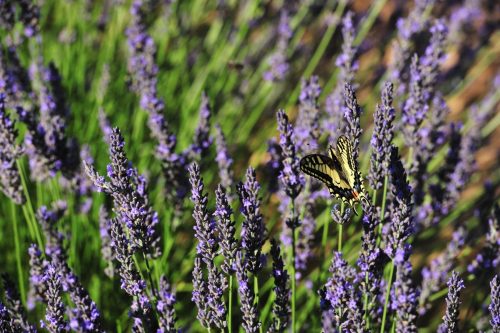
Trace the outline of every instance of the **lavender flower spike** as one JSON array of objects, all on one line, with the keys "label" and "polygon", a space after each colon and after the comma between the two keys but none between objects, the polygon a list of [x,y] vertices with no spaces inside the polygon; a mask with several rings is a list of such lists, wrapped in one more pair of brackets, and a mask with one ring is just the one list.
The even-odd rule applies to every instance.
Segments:
[{"label": "lavender flower spike", "polygon": [[491,320],[490,322],[494,333],[500,332],[500,278],[498,274],[490,281],[491,293],[491,303],[488,308],[490,312],[491,316]]},{"label": "lavender flower spike", "polygon": [[346,107],[344,115],[347,125],[346,131],[347,135],[350,139],[353,144],[353,156],[354,162],[358,160],[359,153],[360,139],[362,132],[360,123],[361,109],[357,101],[355,94],[354,89],[351,84],[346,82],[344,88],[344,96]]},{"label": "lavender flower spike", "polygon": [[208,287],[203,275],[202,264],[202,260],[200,256],[197,256],[195,259],[194,266],[192,274],[193,278],[192,282],[193,286],[192,296],[192,300],[196,305],[198,311],[197,315],[197,319],[199,320],[203,327],[207,328],[210,327],[211,319],[209,313]]},{"label": "lavender flower spike", "polygon": [[193,159],[199,158],[204,156],[207,152],[212,142],[212,138],[210,136],[210,124],[211,112],[208,98],[205,92],[202,95],[200,108],[199,115],[199,122],[194,134],[193,143],[190,147],[189,153]]},{"label": "lavender flower spike", "polygon": [[17,132],[14,126],[14,122],[9,117],[6,113],[5,106],[5,94],[0,92],[0,190],[17,204],[22,204],[26,201],[22,189],[21,178],[16,163],[16,159],[22,154],[22,149],[16,145]]},{"label": "lavender flower spike", "polygon": [[246,333],[254,333],[258,332],[261,325],[259,321],[259,317],[257,305],[253,302],[255,297],[253,290],[250,285],[248,276],[246,270],[247,264],[243,261],[245,260],[242,256],[239,251],[237,261],[237,268],[238,290],[240,296],[241,308],[243,319],[242,325]]},{"label": "lavender flower spike", "polygon": [[176,302],[176,298],[175,293],[172,289],[165,276],[161,276],[160,281],[159,295],[159,299],[157,303],[157,309],[159,316],[159,325],[160,327],[157,331],[157,333],[171,333],[176,332],[176,316],[174,306]]},{"label": "lavender flower spike", "polygon": [[313,76],[308,80],[303,79],[301,82],[301,92],[299,98],[299,111],[295,129],[296,146],[303,149],[316,150],[318,147],[318,141],[321,133],[319,123],[319,104],[318,100],[321,93],[321,88],[319,84],[319,80],[317,76]]},{"label": "lavender flower spike", "polygon": [[[5,298],[7,310],[11,318],[10,326],[17,331],[32,333],[36,332],[35,327],[28,323],[27,318],[26,312],[22,305],[19,294],[16,287],[7,274],[2,274],[3,286],[4,291],[5,289]],[[2,331],[0,326],[0,331]]]},{"label": "lavender flower spike", "polygon": [[235,222],[231,219],[232,211],[227,198],[226,192],[223,186],[219,184],[216,190],[216,209],[213,215],[217,218],[217,228],[220,236],[220,245],[224,259],[224,261],[221,266],[221,268],[228,276],[234,272],[234,267],[236,256],[238,249],[238,243],[235,237],[236,228],[235,227]]},{"label": "lavender flower spike", "polygon": [[452,271],[452,275],[448,281],[448,295],[446,299],[447,307],[445,316],[443,318],[444,322],[439,326],[438,331],[440,333],[459,333],[458,325],[458,321],[460,300],[460,296],[461,290],[465,288],[463,280],[459,276],[459,275],[456,271]]},{"label": "lavender flower spike", "polygon": [[271,325],[271,330],[274,332],[283,332],[288,326],[290,318],[290,308],[289,303],[290,297],[289,276],[284,267],[284,263],[280,253],[280,248],[276,240],[272,239],[271,242],[271,255],[273,259],[273,264],[274,290],[276,297],[273,306],[274,319]]},{"label": "lavender flower spike", "polygon": [[[418,293],[411,278],[412,266],[408,258],[404,258],[402,262],[397,262],[396,271],[396,279],[394,283],[394,292],[392,304],[392,308],[396,311],[396,332],[401,333],[416,333],[417,331],[416,321],[417,317]],[[404,257],[408,257],[409,253],[404,255]]]},{"label": "lavender flower spike", "polygon": [[389,174],[389,169],[391,146],[394,134],[393,122],[395,118],[395,111],[392,105],[393,99],[393,84],[387,81],[382,92],[382,103],[376,107],[374,118],[375,123],[371,143],[373,150],[370,160],[370,171],[368,175],[368,179],[372,188],[378,190],[383,186],[384,176]]},{"label": "lavender flower spike", "polygon": [[64,318],[65,311],[65,307],[62,301],[61,296],[62,291],[61,278],[58,272],[54,266],[49,264],[45,273],[44,282],[47,287],[46,297],[47,305],[44,325],[50,333],[56,333],[69,332],[68,324]]},{"label": "lavender flower spike", "polygon": [[262,268],[262,263],[263,259],[261,253],[265,235],[265,227],[263,221],[263,217],[260,211],[260,203],[259,192],[260,186],[256,179],[255,171],[252,167],[248,167],[246,174],[246,182],[238,184],[237,189],[241,204],[241,211],[244,217],[243,225],[241,233],[242,246],[245,251],[245,263],[247,266],[247,270],[255,274]]},{"label": "lavender flower spike", "polygon": [[292,126],[289,122],[288,118],[284,110],[279,110],[277,114],[278,124],[278,129],[280,132],[280,144],[282,149],[283,161],[283,169],[280,173],[279,177],[285,188],[286,193],[290,198],[295,199],[301,191],[305,182],[303,175],[300,171],[299,160],[296,154],[296,146],[294,140],[294,131]]},{"label": "lavender flower spike", "polygon": [[194,204],[193,217],[195,221],[194,232],[195,230],[195,236],[198,241],[197,250],[197,254],[202,257],[205,263],[212,263],[217,254],[218,244],[215,233],[215,223],[209,216],[207,205],[208,201],[207,194],[203,193],[204,187],[203,181],[201,177],[200,170],[198,164],[194,163],[189,168],[190,181],[192,190],[192,194],[191,198]]}]

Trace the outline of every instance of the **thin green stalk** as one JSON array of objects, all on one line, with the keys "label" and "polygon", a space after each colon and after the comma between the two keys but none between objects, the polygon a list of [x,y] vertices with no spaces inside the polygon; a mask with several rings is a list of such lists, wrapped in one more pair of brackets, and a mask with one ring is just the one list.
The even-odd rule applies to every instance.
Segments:
[{"label": "thin green stalk", "polygon": [[24,285],[24,281],[22,265],[22,259],[20,245],[20,240],[18,228],[18,222],[17,217],[16,206],[14,202],[10,199],[11,205],[11,210],[13,227],[16,258],[16,263],[18,274],[18,283],[20,294],[21,301],[23,305],[25,305],[26,299],[26,294]]},{"label": "thin green stalk", "polygon": [[157,299],[158,299],[158,295],[156,290],[155,285],[152,278],[151,270],[148,259],[144,252],[142,252],[143,258],[145,262],[147,271],[148,278],[150,283],[153,296]]},{"label": "thin green stalk", "polygon": [[342,240],[343,226],[342,224],[338,224],[339,228],[338,229],[338,252],[341,252],[342,250]]},{"label": "thin green stalk", "polygon": [[228,324],[228,332],[232,332],[232,308],[233,288],[233,274],[230,274],[229,279],[229,287],[228,292],[229,296],[228,305],[228,320],[227,318]]},{"label": "thin green stalk", "polygon": [[392,280],[394,272],[395,264],[394,266],[394,261],[391,261],[390,267],[389,278],[387,282],[387,287],[386,291],[384,307],[383,312],[381,328],[380,333],[384,333],[385,329],[385,325],[389,300],[391,288],[392,286]]},{"label": "thin green stalk", "polygon": [[[296,271],[295,267],[296,249],[296,230],[295,225],[292,229],[292,261],[291,265],[292,295],[292,333],[296,332]],[[292,208],[291,206],[292,214],[292,219],[294,219],[295,211],[295,204],[292,198]]]}]

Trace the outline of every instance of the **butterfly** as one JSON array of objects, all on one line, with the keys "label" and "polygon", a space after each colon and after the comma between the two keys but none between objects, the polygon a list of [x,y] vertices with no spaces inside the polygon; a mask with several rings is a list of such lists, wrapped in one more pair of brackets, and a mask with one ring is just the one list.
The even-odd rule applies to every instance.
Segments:
[{"label": "butterfly", "polygon": [[318,154],[310,154],[301,159],[300,164],[300,169],[305,173],[323,182],[328,188],[331,195],[337,199],[339,199],[351,206],[356,202],[363,200],[367,200],[360,172],[358,171],[357,164],[352,155],[353,148],[351,142],[347,137],[342,135],[337,139],[336,151],[331,145],[329,148],[329,156]]}]

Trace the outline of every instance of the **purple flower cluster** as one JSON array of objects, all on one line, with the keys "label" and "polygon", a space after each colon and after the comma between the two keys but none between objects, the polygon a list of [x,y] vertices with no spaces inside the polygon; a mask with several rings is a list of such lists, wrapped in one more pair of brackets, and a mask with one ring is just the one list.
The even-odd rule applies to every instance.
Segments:
[{"label": "purple flower cluster", "polygon": [[152,208],[149,203],[146,180],[144,176],[138,175],[137,170],[131,166],[126,156],[124,149],[125,142],[119,129],[115,127],[110,137],[110,145],[109,152],[111,163],[107,167],[107,174],[110,181],[106,181],[104,177],[98,174],[92,165],[85,163],[86,172],[99,191],[104,192],[112,197],[114,202],[114,209],[121,223],[125,225],[129,231],[134,253],[137,249],[152,257],[156,257],[160,255],[160,251],[159,244],[160,240],[157,229],[158,219],[158,215]]},{"label": "purple flower cluster", "polygon": [[460,298],[461,290],[465,288],[464,282],[456,271],[452,271],[452,275],[448,281],[448,294],[446,300],[447,307],[446,308],[446,313],[443,318],[444,322],[439,326],[438,331],[440,333],[448,332],[449,333],[455,333],[459,332],[458,321],[459,316],[459,312]]},{"label": "purple flower cluster", "polygon": [[23,204],[26,200],[22,190],[21,179],[18,168],[17,169],[16,159],[22,154],[22,149],[16,144],[17,132],[15,128],[15,124],[6,112],[5,103],[5,94],[0,92],[0,190],[17,204]]}]

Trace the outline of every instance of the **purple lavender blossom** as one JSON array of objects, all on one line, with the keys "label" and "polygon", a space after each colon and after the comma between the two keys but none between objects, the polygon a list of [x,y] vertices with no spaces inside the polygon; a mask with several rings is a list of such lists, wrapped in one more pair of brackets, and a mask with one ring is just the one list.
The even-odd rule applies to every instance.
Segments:
[{"label": "purple lavender blossom", "polygon": [[393,146],[391,151],[390,172],[391,179],[389,188],[390,188],[392,200],[390,206],[390,216],[391,220],[387,237],[385,252],[393,261],[398,256],[398,252],[404,249],[406,241],[413,232],[412,201],[412,196],[411,187],[409,186],[406,172],[402,164],[397,148]]},{"label": "purple lavender blossom", "polygon": [[176,332],[176,320],[177,320],[175,311],[174,306],[176,303],[176,298],[175,293],[169,283],[165,276],[161,276],[159,286],[159,298],[156,306],[159,316],[159,325],[160,327],[157,331],[157,333],[169,333]]},{"label": "purple lavender blossom", "polygon": [[184,171],[188,164],[186,155],[175,153],[177,138],[173,133],[164,115],[165,107],[164,101],[159,96],[157,90],[157,76],[158,68],[154,60],[156,49],[154,41],[146,32],[146,28],[143,21],[145,16],[142,0],[134,0],[131,9],[132,21],[126,32],[130,55],[128,62],[128,68],[132,78],[131,89],[140,96],[141,107],[149,113],[148,125],[152,135],[157,141],[156,156],[162,164],[162,168],[166,183],[166,194],[168,201],[173,203],[176,214],[180,214],[184,199],[189,191],[189,181]]},{"label": "purple lavender blossom", "polygon": [[355,270],[349,266],[342,256],[342,252],[334,252],[334,256],[329,270],[332,275],[321,292],[323,294],[321,307],[323,312],[327,312],[333,322],[333,326],[339,328],[343,331],[348,330],[359,331],[364,329],[365,323],[360,310],[362,307],[354,282],[355,278]]},{"label": "purple lavender blossom", "polygon": [[43,278],[43,282],[46,286],[46,292],[45,296],[47,303],[45,321],[41,323],[49,332],[54,333],[69,332],[69,326],[64,317],[65,311],[65,307],[61,297],[62,291],[61,278],[58,271],[54,266],[49,264],[46,270]]},{"label": "purple lavender blossom", "polygon": [[405,141],[407,146],[416,150],[418,141],[417,133],[418,129],[424,120],[428,110],[428,106],[426,103],[424,85],[424,76],[421,68],[419,65],[419,60],[417,55],[413,56],[410,68],[410,76],[411,78],[409,86],[409,96],[404,102],[402,108],[402,114],[401,123]]},{"label": "purple lavender blossom", "polygon": [[[13,330],[25,332],[32,333],[36,332],[36,328],[27,321],[27,315],[25,310],[21,302],[20,296],[17,289],[12,281],[7,274],[2,274],[3,288],[5,292],[5,303],[7,311],[10,317],[10,325]],[[0,331],[2,331],[1,326],[0,327]]]},{"label": "purple lavender blossom", "polygon": [[419,143],[419,147],[414,153],[414,159],[412,165],[412,169],[410,171],[414,178],[412,185],[414,189],[414,200],[416,205],[421,205],[426,189],[424,187],[430,175],[427,172],[427,168],[428,164],[434,155],[438,148],[444,144],[446,140],[445,125],[445,118],[450,113],[442,94],[436,93],[433,99],[431,113],[428,118],[428,121],[418,130]]},{"label": "purple lavender blossom", "polygon": [[238,243],[235,237],[236,228],[235,227],[235,222],[231,217],[233,212],[229,203],[225,189],[220,183],[216,190],[216,209],[213,215],[217,218],[217,227],[220,239],[219,241],[222,252],[222,256],[224,257],[224,261],[221,266],[221,269],[228,275],[234,273],[234,267],[236,256],[238,249]]},{"label": "purple lavender blossom", "polygon": [[250,285],[249,279],[247,273],[247,269],[248,263],[245,263],[245,260],[241,254],[239,251],[237,261],[237,270],[236,270],[238,282],[238,290],[240,298],[242,317],[242,325],[246,333],[254,333],[258,332],[261,325],[259,320],[259,316],[257,304],[255,304],[255,296],[253,290]]},{"label": "purple lavender blossom", "polygon": [[311,262],[315,256],[314,250],[315,244],[316,219],[313,215],[313,209],[314,207],[312,203],[306,203],[304,206],[304,212],[303,217],[300,222],[300,226],[296,243],[296,255],[295,259],[296,279],[300,279],[304,277]]},{"label": "purple lavender blossom", "polygon": [[394,55],[393,60],[388,71],[391,76],[391,81],[395,82],[399,82],[399,89],[397,89],[399,94],[403,94],[406,89],[406,85],[409,80],[408,65],[412,52],[412,37],[416,35],[427,28],[429,19],[427,17],[424,13],[434,4],[435,0],[417,0],[412,10],[406,18],[399,18],[396,25],[398,35],[395,43],[394,44]]},{"label": "purple lavender blossom", "polygon": [[282,10],[281,12],[279,24],[278,29],[278,35],[277,48],[275,52],[270,56],[269,61],[270,70],[264,73],[263,78],[267,81],[282,81],[286,76],[289,70],[288,58],[287,54],[288,45],[293,33],[290,27],[289,20],[288,12],[286,10]]},{"label": "purple lavender blossom", "polygon": [[263,221],[263,217],[260,211],[260,203],[259,192],[260,186],[256,178],[255,170],[249,166],[246,173],[246,183],[238,183],[237,191],[241,204],[240,210],[244,217],[243,225],[241,233],[241,245],[244,250],[244,262],[247,266],[247,270],[255,274],[263,267],[263,260],[261,252],[265,237],[266,230]]},{"label": "purple lavender blossom", "polygon": [[280,253],[280,248],[276,240],[272,239],[271,242],[271,255],[273,259],[273,269],[272,273],[274,278],[274,290],[276,297],[273,306],[273,313],[274,317],[271,326],[271,330],[275,332],[283,332],[288,326],[290,318],[290,308],[289,304],[290,296],[289,277],[288,273],[284,267],[284,263]]},{"label": "purple lavender blossom", "polygon": [[98,115],[100,128],[103,134],[105,144],[111,145],[111,141],[110,138],[112,134],[113,130],[109,121],[103,109],[101,108],[100,107]]},{"label": "purple lavender blossom", "polygon": [[13,122],[7,114],[5,108],[5,94],[0,92],[0,175],[0,189],[3,193],[17,204],[19,205],[23,204],[26,200],[22,190],[21,178],[16,163],[16,159],[20,157],[22,150],[16,143],[17,132],[15,128],[15,122]]},{"label": "purple lavender blossom", "polygon": [[200,170],[198,164],[193,163],[189,169],[191,188],[192,194],[191,198],[194,204],[193,217],[195,221],[194,232],[195,230],[195,236],[198,241],[197,248],[197,254],[202,257],[204,262],[207,264],[213,262],[218,250],[218,240],[215,234],[216,230],[215,222],[210,218],[207,206],[208,202],[207,194],[203,193],[204,189],[203,179],[201,177]]},{"label": "purple lavender blossom", "polygon": [[[304,150],[318,150],[318,141],[320,136],[319,119],[319,104],[318,100],[321,93],[321,88],[319,84],[319,80],[317,76],[313,76],[308,80],[303,79],[301,82],[301,92],[299,98],[299,111],[295,129],[292,130],[295,136],[296,147],[300,147]],[[278,119],[280,131],[282,135],[286,135],[287,133],[286,125],[282,124],[283,120],[281,120],[282,116],[278,115]]]},{"label": "purple lavender blossom", "polygon": [[452,275],[448,281],[448,294],[446,300],[447,305],[446,312],[445,316],[443,318],[444,322],[439,326],[438,331],[440,333],[448,332],[449,333],[455,333],[459,332],[458,325],[459,310],[460,300],[460,296],[461,290],[465,288],[463,280],[459,276],[459,275],[456,271],[452,271]]},{"label": "purple lavender blossom", "polygon": [[344,117],[346,121],[346,133],[348,137],[351,141],[353,145],[353,158],[356,162],[358,159],[360,147],[360,138],[362,133],[361,124],[360,126],[361,109],[357,101],[355,94],[354,89],[350,83],[346,83],[344,87],[344,98],[346,105]]},{"label": "purple lavender blossom", "polygon": [[158,222],[158,214],[152,209],[147,196],[147,184],[144,177],[138,175],[136,170],[131,166],[126,156],[124,149],[125,142],[119,129],[115,128],[110,138],[111,142],[109,153],[111,162],[107,167],[108,181],[102,176],[98,174],[92,166],[84,162],[84,165],[88,176],[94,183],[98,190],[103,191],[110,195],[113,199],[115,211],[122,222],[126,225],[130,235],[134,251],[137,249],[142,251],[149,256],[158,257],[161,252],[159,245],[160,239],[157,228]]},{"label": "purple lavender blossom", "polygon": [[491,293],[491,302],[488,308],[491,315],[491,319],[490,323],[493,329],[493,332],[497,332],[500,331],[500,279],[498,274],[490,281]]},{"label": "purple lavender blossom", "polygon": [[394,292],[391,306],[396,314],[396,332],[401,333],[406,333],[417,332],[417,328],[416,321],[417,317],[418,291],[415,287],[411,277],[412,273],[412,266],[408,258],[410,253],[406,253],[403,260],[396,263],[396,278],[394,284]]},{"label": "purple lavender blossom", "polygon": [[43,301],[46,293],[46,286],[43,282],[44,274],[46,267],[48,264],[42,257],[42,253],[36,244],[32,244],[28,250],[29,255],[30,275],[29,282],[30,280],[30,288],[28,296],[28,309],[33,309],[36,301]]},{"label": "purple lavender blossom", "polygon": [[196,305],[198,311],[197,318],[200,322],[202,326],[206,328],[210,327],[211,320],[209,312],[208,285],[204,278],[203,273],[202,266],[202,259],[198,255],[195,259],[194,266],[192,274],[193,278],[192,281],[193,287],[192,296],[192,300]]},{"label": "purple lavender blossom", "polygon": [[370,160],[370,171],[368,175],[368,179],[372,188],[378,191],[383,185],[384,177],[389,174],[389,167],[391,146],[394,134],[393,122],[395,118],[395,111],[392,105],[393,99],[393,84],[387,81],[382,92],[382,103],[376,107],[376,110],[374,116],[374,128],[371,143],[373,150]]},{"label": "purple lavender blossom", "polygon": [[189,148],[188,153],[192,159],[198,159],[205,156],[207,153],[209,148],[212,143],[212,139],[210,136],[210,124],[211,112],[207,95],[204,92],[202,95],[200,109],[199,113],[200,117],[199,122],[194,134],[193,143]]},{"label": "purple lavender blossom", "polygon": [[456,44],[463,43],[465,39],[464,32],[468,30],[472,30],[474,21],[482,17],[481,8],[481,2],[477,0],[465,0],[462,5],[458,6],[451,12],[449,22],[449,39],[451,43]]},{"label": "purple lavender blossom", "polygon": [[296,146],[294,138],[294,130],[292,126],[289,122],[288,118],[284,110],[279,110],[277,114],[278,124],[278,129],[280,132],[280,142],[283,159],[283,169],[280,173],[279,177],[285,189],[286,194],[293,200],[298,196],[305,182],[304,177],[300,171],[299,160],[296,154]]},{"label": "purple lavender blossom", "polygon": [[228,287],[227,280],[226,278],[217,267],[214,262],[207,263],[208,269],[208,274],[207,278],[208,284],[207,288],[211,322],[212,322],[214,326],[223,331],[227,328],[227,323],[226,319],[227,315],[227,310],[224,301],[224,293]]},{"label": "purple lavender blossom", "polygon": [[333,221],[334,221],[339,224],[345,224],[349,222],[351,217],[351,210],[348,206],[342,214],[339,204],[334,204],[336,205],[332,206],[331,213],[330,211]]},{"label": "purple lavender blossom", "polygon": [[215,135],[216,149],[217,153],[216,158],[221,185],[231,193],[231,190],[233,190],[234,182],[234,176],[232,168],[233,160],[230,155],[228,149],[225,137],[221,127],[218,123],[215,127]]},{"label": "purple lavender blossom", "polygon": [[429,297],[440,289],[445,282],[448,274],[456,261],[456,259],[465,244],[465,236],[466,232],[464,228],[460,228],[454,232],[452,238],[445,251],[437,257],[431,261],[430,266],[422,268],[422,279],[419,298],[419,314],[423,315],[430,309]]},{"label": "purple lavender blossom", "polygon": [[133,258],[133,247],[124,230],[121,223],[118,219],[114,218],[111,222],[111,237],[112,241],[111,245],[113,250],[115,259],[119,262],[118,269],[121,278],[120,283],[121,289],[134,298],[129,315],[133,318],[135,327],[144,329],[155,325],[155,321],[151,303],[147,294],[147,288],[146,283],[141,277],[135,266]]},{"label": "purple lavender blossom", "polygon": [[342,50],[341,54],[336,58],[335,62],[335,66],[341,70],[337,78],[341,79],[337,81],[340,83],[347,82],[353,82],[355,73],[358,69],[358,64],[355,58],[357,49],[354,45],[354,41],[356,33],[355,28],[353,21],[353,13],[349,10],[344,16],[342,20],[342,35],[343,39]]}]

